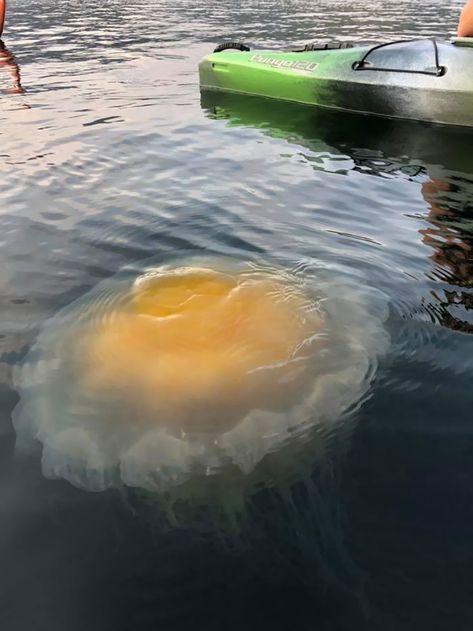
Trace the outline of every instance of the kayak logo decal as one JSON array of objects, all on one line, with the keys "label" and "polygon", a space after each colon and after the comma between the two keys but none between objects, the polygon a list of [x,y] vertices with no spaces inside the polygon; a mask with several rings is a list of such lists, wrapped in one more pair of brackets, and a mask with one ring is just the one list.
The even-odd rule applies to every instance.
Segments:
[{"label": "kayak logo decal", "polygon": [[254,54],[249,59],[249,61],[266,65],[276,68],[296,70],[311,72],[317,68],[319,64],[314,62],[281,59],[258,54]]}]

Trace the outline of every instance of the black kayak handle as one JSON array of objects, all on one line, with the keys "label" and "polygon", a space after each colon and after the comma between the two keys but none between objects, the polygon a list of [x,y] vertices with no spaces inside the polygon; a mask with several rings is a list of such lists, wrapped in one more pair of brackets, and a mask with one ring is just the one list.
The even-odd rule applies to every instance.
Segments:
[{"label": "black kayak handle", "polygon": [[249,52],[250,48],[246,45],[238,42],[224,42],[216,47],[213,52],[217,53],[221,52],[225,50],[238,50],[242,52]]}]

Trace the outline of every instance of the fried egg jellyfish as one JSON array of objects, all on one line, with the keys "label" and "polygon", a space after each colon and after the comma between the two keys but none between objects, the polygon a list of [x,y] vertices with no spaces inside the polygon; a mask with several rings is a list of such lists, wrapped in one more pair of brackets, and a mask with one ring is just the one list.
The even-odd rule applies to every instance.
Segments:
[{"label": "fried egg jellyfish", "polygon": [[49,320],[14,376],[21,400],[12,414],[19,450],[38,440],[42,446],[42,471],[47,478],[62,478],[83,489],[96,492],[111,488],[135,488],[143,495],[179,499],[195,497],[217,498],[224,511],[238,513],[244,503],[242,489],[273,486],[303,471],[305,476],[317,459],[323,457],[327,436],[336,432],[347,412],[363,400],[375,373],[378,357],[386,351],[389,339],[383,323],[388,315],[385,296],[337,273],[308,264],[291,266],[220,256],[192,257],[149,266],[141,271],[129,268],[106,280]]}]

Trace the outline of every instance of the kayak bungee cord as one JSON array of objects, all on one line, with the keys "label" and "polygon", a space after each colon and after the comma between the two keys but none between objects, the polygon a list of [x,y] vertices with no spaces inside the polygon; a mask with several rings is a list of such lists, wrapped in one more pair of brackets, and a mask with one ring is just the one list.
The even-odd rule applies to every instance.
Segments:
[{"label": "kayak bungee cord", "polygon": [[398,44],[403,44],[421,41],[429,41],[416,38],[418,39],[400,40],[392,42],[382,43],[374,46],[365,53],[360,61],[355,62],[353,65],[353,70],[358,71],[366,71],[401,72],[405,73],[430,75],[439,77],[446,73],[446,67],[440,65],[439,60],[438,46],[435,38],[430,39],[433,45],[434,55],[435,70],[422,70],[403,68],[375,67],[368,61],[368,57],[375,51],[384,48]]}]

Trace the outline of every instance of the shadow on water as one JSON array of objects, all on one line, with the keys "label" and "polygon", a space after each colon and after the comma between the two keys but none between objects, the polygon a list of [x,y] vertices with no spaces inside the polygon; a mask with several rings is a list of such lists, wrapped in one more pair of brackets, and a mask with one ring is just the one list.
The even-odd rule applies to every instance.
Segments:
[{"label": "shadow on water", "polygon": [[[10,103],[23,104],[21,73],[13,54],[0,43],[0,95],[5,94],[0,154],[6,154],[1,232],[2,274],[0,362],[0,628],[5,631],[357,631],[471,631],[473,624],[471,594],[473,559],[473,436],[471,431],[473,175],[472,137],[468,132],[336,114],[288,104],[219,95],[203,95],[202,105],[212,121],[202,122],[196,101],[198,58],[213,47],[208,42],[236,39],[272,46],[327,37],[371,41],[452,33],[460,5],[436,1],[423,7],[412,0],[369,4],[328,2],[236,3],[232,0],[208,3],[111,0],[93,3],[11,0],[11,42],[27,78],[31,117],[14,117]],[[328,262],[340,257],[360,279],[370,263],[367,281],[378,288],[384,274],[395,313],[390,322],[394,348],[380,369],[370,397],[335,434],[322,437],[323,452],[283,483],[259,487],[243,498],[227,496],[227,503],[157,501],[126,489],[92,493],[41,476],[40,444],[31,457],[15,458],[11,414],[18,400],[9,375],[33,342],[40,323],[124,265],[161,253],[165,259],[189,246],[200,252],[231,240],[238,250],[263,253],[288,242],[291,253]],[[394,232],[386,242],[368,243],[370,221]],[[404,299],[401,280],[411,273],[415,289]],[[400,345],[395,328],[417,332]],[[227,143],[215,129],[237,130]],[[239,145],[241,130],[248,131],[248,143]],[[375,215],[392,211],[392,223]],[[264,151],[273,152],[266,171]],[[398,230],[406,240],[397,248]]]},{"label": "shadow on water", "polygon": [[[130,491],[83,492],[61,481],[50,482],[39,475],[39,452],[35,459],[14,461],[10,414],[18,399],[12,389],[3,388],[0,433],[2,460],[0,519],[5,553],[0,573],[8,588],[0,594],[0,610],[5,611],[9,631],[22,631],[34,622],[39,631],[98,631],[220,629],[337,631],[469,629],[464,622],[472,617],[469,596],[470,543],[473,499],[469,484],[473,474],[470,456],[473,445],[463,426],[445,428],[445,418],[469,418],[465,398],[457,403],[451,398],[455,388],[468,388],[464,377],[425,375],[426,387],[436,393],[435,399],[419,387],[405,396],[392,387],[397,372],[403,385],[411,378],[408,364],[393,365],[382,370],[374,393],[343,431],[322,439],[325,450],[315,465],[308,465],[295,479],[257,489],[243,499],[228,497],[228,514],[215,514],[208,502],[193,505],[171,503],[171,508]],[[432,285],[436,288],[424,310],[447,336],[470,333],[468,316],[471,305],[471,201],[473,161],[463,132],[359,117],[341,116],[306,108],[243,98],[203,95],[203,105],[210,116],[236,127],[250,127],[295,146],[313,169],[408,180],[417,185],[426,202],[425,225],[418,237],[430,248]],[[427,421],[415,428],[407,424],[417,409]]]},{"label": "shadow on water", "polygon": [[[394,362],[382,371],[374,396],[355,414],[357,430],[352,437],[350,428],[323,441],[327,449],[316,466],[308,467],[294,481],[258,489],[244,499],[230,498],[228,515],[214,515],[203,502],[186,517],[187,505],[176,517],[174,500],[171,509],[127,491],[96,494],[78,490],[64,482],[43,480],[39,472],[39,458],[17,462],[12,459],[14,437],[10,417],[18,398],[12,388],[2,385],[0,425],[0,512],[2,555],[0,603],[8,631],[64,631],[188,630],[254,629],[339,631],[470,630],[473,617],[470,601],[472,515],[473,442],[470,430],[460,421],[471,418],[470,402],[454,393],[470,391],[465,374],[422,371],[423,366]],[[202,105],[209,116],[235,128],[247,127],[296,147],[300,157],[315,170],[408,181],[418,186],[425,205],[419,239],[431,260],[426,281],[432,292],[418,309],[443,331],[446,348],[459,334],[464,345],[471,341],[472,325],[473,158],[470,136],[464,131],[336,114],[293,105],[232,96],[203,94]],[[9,81],[5,93],[22,93],[19,69],[11,53],[0,45],[0,81]],[[424,386],[398,392],[392,383],[415,383],[421,371]],[[110,2],[103,7],[103,24],[110,25]],[[14,365],[23,351],[2,358]],[[83,55],[79,46],[68,55]],[[40,24],[51,21],[45,13]]]},{"label": "shadow on water", "polygon": [[[320,437],[324,448],[315,468],[310,462],[292,479],[262,485],[243,497],[228,497],[228,512],[219,500],[210,504],[206,493],[203,502],[177,504],[173,498],[169,511],[163,501],[158,502],[125,489],[97,494],[81,491],[63,482],[44,480],[39,473],[40,448],[32,458],[13,457],[14,435],[10,418],[18,397],[12,388],[6,386],[1,390],[0,445],[2,480],[0,484],[0,519],[5,525],[0,533],[0,544],[9,548],[0,571],[1,581],[8,581],[8,589],[0,595],[0,610],[5,611],[10,631],[24,631],[34,617],[37,630],[95,631],[163,628],[167,631],[192,628],[257,630],[269,624],[272,629],[312,629],[315,619],[319,630],[336,631],[355,626],[363,629],[368,609],[363,591],[363,578],[345,546],[343,520],[339,498],[339,457],[343,457],[351,432],[351,422],[335,436]],[[2,361],[11,369],[26,349],[2,355]],[[6,57],[16,70],[17,86],[21,91],[20,73],[9,52]],[[78,615],[71,621],[71,611]]]},{"label": "shadow on water", "polygon": [[[427,209],[422,218],[427,225],[419,231],[421,241],[433,251],[430,257],[432,268],[428,276],[433,282],[429,300],[424,300],[420,308],[432,321],[454,330],[473,333],[473,171],[473,155],[470,147],[473,135],[469,130],[338,113],[306,106],[275,101],[269,103],[264,99],[204,91],[201,96],[202,107],[211,118],[225,121],[229,127],[252,127],[273,138],[285,140],[308,150],[304,156],[314,169],[346,174],[352,171],[384,178],[406,179],[418,183]],[[333,159],[329,168],[323,158],[328,155]]]},{"label": "shadow on water", "polygon": [[[202,106],[209,117],[226,122],[227,127],[248,127],[299,148],[303,156],[313,168],[347,174],[355,172],[378,178],[405,179],[418,186],[425,210],[420,216],[419,243],[425,245],[429,263],[422,279],[431,292],[418,307],[430,356],[410,343],[396,355],[379,380],[373,398],[362,408],[349,453],[341,466],[341,481],[339,489],[345,547],[357,567],[357,581],[368,604],[363,622],[353,619],[352,629],[417,630],[471,629],[473,610],[469,596],[473,560],[471,541],[473,520],[471,402],[463,393],[470,388],[473,321],[473,156],[470,143],[473,137],[469,131],[332,113],[301,106],[243,97],[206,93],[202,95]],[[425,330],[431,323],[439,333],[435,342]]]},{"label": "shadow on water", "polygon": [[[62,481],[51,482],[37,475],[37,458],[13,460],[4,456],[0,486],[2,535],[10,544],[0,573],[10,586],[0,597],[0,607],[6,614],[10,631],[22,630],[34,616],[37,629],[78,631],[85,627],[94,631],[164,628],[168,630],[204,629],[259,629],[269,623],[273,629],[312,629],[316,619],[318,628],[333,631],[364,627],[368,610],[363,592],[363,578],[346,549],[340,503],[339,455],[344,451],[346,437],[338,437],[342,444],[331,448],[313,471],[307,470],[305,478],[255,490],[244,498],[228,496],[225,504],[220,493],[215,503],[207,491],[200,502],[185,496],[180,504],[174,496],[167,511],[165,500],[130,490],[90,493],[79,490]],[[13,391],[2,393],[1,429],[8,429],[10,413],[17,401]],[[2,455],[12,450],[11,432],[5,432]],[[77,611],[77,618],[70,620],[70,611]],[[27,599],[28,609],[20,606]]]}]

